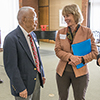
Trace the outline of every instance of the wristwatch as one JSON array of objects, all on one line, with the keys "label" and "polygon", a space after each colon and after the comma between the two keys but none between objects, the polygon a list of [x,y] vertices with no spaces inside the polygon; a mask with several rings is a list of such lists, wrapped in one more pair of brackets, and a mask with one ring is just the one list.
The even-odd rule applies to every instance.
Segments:
[{"label": "wristwatch", "polygon": [[85,65],[85,61],[83,57],[81,57],[83,65],[84,63]]}]

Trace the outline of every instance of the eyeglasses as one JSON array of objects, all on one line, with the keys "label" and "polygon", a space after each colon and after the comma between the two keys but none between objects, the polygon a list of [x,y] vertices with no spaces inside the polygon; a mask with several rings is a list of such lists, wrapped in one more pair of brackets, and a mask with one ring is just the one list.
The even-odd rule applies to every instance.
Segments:
[{"label": "eyeglasses", "polygon": [[25,17],[27,18],[34,19],[34,21],[37,21],[39,19],[36,17],[32,17],[34,18],[30,17]]}]

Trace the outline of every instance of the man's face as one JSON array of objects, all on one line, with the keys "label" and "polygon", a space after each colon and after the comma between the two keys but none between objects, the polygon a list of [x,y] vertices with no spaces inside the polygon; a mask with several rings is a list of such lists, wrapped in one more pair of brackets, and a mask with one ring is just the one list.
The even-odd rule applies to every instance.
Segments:
[{"label": "man's face", "polygon": [[30,11],[29,13],[26,17],[25,22],[25,26],[27,30],[31,32],[32,31],[36,29],[38,21],[37,19],[37,15],[35,11],[31,10]]}]

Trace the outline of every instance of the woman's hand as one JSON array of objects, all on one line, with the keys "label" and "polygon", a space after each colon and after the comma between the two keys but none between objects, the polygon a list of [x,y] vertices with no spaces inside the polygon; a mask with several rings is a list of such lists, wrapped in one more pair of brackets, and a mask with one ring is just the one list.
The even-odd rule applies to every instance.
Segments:
[{"label": "woman's hand", "polygon": [[77,65],[81,63],[82,62],[81,57],[72,55],[70,58],[71,61],[67,64],[76,65]]},{"label": "woman's hand", "polygon": [[72,65],[73,66],[77,66],[71,61],[70,60],[68,64]]}]

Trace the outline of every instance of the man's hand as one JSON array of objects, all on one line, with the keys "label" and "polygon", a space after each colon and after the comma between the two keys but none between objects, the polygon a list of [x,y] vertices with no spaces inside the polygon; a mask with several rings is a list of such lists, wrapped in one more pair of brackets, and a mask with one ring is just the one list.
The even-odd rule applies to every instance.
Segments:
[{"label": "man's hand", "polygon": [[27,98],[27,94],[28,95],[26,88],[25,90],[19,93],[19,96],[23,98]]},{"label": "man's hand", "polygon": [[99,57],[98,61],[99,67],[100,65],[100,59]]},{"label": "man's hand", "polygon": [[46,78],[44,77],[42,77],[43,84],[45,84],[45,82]]}]

